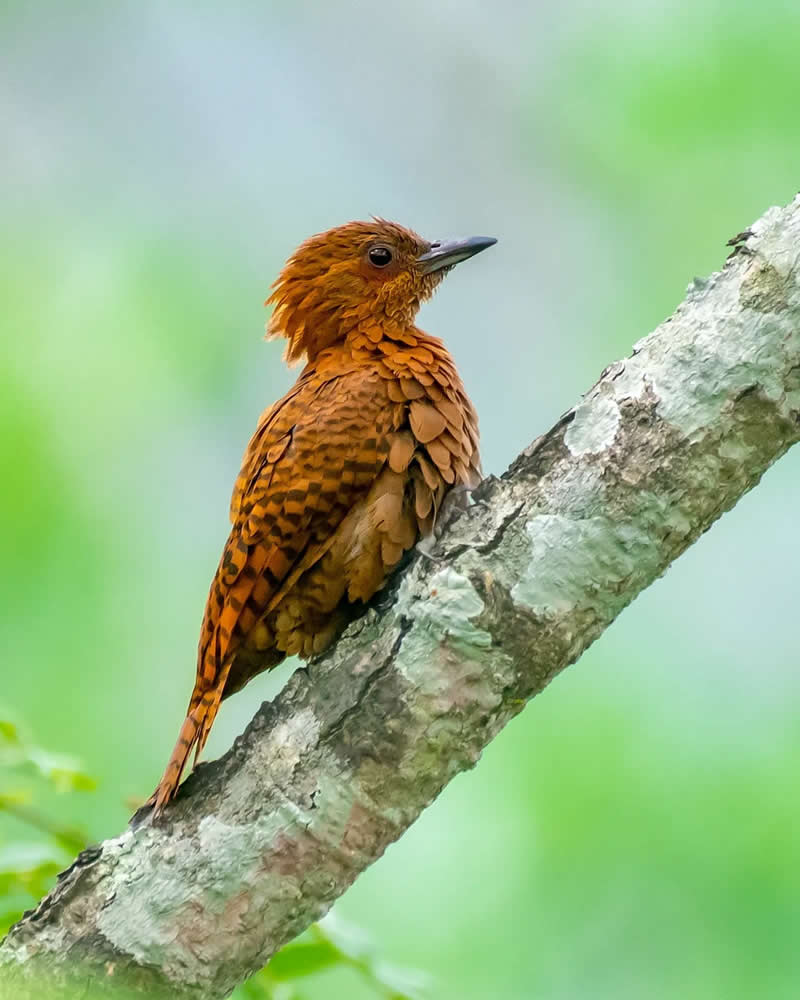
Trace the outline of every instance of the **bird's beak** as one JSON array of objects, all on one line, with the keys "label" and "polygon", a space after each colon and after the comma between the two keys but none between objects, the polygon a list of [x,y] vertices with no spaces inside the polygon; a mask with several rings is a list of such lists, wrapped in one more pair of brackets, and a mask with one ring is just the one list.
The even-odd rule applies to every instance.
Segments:
[{"label": "bird's beak", "polygon": [[498,242],[495,238],[478,236],[460,240],[439,241],[432,243],[429,250],[418,257],[417,261],[421,266],[423,273],[431,273],[446,267],[450,267],[469,258]]}]

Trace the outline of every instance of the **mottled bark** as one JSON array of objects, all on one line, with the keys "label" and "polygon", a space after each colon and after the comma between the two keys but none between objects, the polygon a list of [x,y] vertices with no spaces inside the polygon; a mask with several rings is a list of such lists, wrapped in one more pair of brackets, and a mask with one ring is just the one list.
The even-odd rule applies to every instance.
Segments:
[{"label": "mottled bark", "polygon": [[80,856],[41,905],[13,929],[0,949],[0,979],[5,995],[24,996],[25,984],[44,974],[59,982],[78,966],[83,984],[122,982],[148,996],[222,998],[314,920],[406,829],[455,774],[475,764],[485,744],[559,672],[576,659],[636,595],[759,480],[764,471],[800,437],[800,197],[785,210],[771,209],[741,241],[721,272],[692,286],[675,314],[602,375],[577,406],[527,449],[500,480],[490,478],[477,490],[474,505],[451,521],[429,558],[418,555],[380,604],[354,623],[324,660],[297,670],[276,700],[265,704],[225,758],[200,768],[158,825],[142,825]]}]

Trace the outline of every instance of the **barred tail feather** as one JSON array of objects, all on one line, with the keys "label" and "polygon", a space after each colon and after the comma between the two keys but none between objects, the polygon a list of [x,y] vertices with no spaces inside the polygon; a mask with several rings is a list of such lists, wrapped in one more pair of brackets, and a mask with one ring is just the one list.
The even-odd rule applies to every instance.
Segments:
[{"label": "barred tail feather", "polygon": [[217,713],[232,662],[231,658],[220,673],[216,685],[205,692],[199,700],[194,699],[181,728],[179,735],[162,778],[148,803],[155,806],[154,812],[157,816],[167,803],[175,797],[184,771],[193,749],[195,749],[195,764],[205,744]]}]

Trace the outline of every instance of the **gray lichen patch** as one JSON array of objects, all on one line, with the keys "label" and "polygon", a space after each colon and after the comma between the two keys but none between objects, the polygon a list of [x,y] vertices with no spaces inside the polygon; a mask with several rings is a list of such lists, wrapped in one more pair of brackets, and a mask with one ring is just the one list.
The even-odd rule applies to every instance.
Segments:
[{"label": "gray lichen patch", "polygon": [[737,303],[730,302],[732,294],[738,296],[739,284],[728,287],[718,310],[712,313],[705,303],[691,319],[691,336],[682,338],[680,349],[675,351],[667,364],[653,366],[653,389],[659,399],[658,414],[687,438],[693,438],[718,420],[726,407],[744,393],[756,387],[766,396],[777,400],[782,394],[787,350],[784,335],[792,336],[792,331],[774,314],[754,313],[748,324],[743,323]]},{"label": "gray lichen patch", "polygon": [[558,515],[542,514],[534,517],[525,524],[531,545],[529,568],[511,591],[514,600],[539,616],[564,616],[580,608],[604,606],[604,613],[611,616],[610,608],[620,605],[617,596],[625,591],[631,579],[650,573],[658,561],[658,551],[653,539],[633,522],[618,522],[612,518],[598,517],[576,520]]},{"label": "gray lichen patch", "polygon": [[[425,581],[421,593],[401,592],[396,611],[413,622],[395,656],[395,667],[411,686],[414,695],[408,699],[414,719],[424,721],[425,742],[432,747],[450,745],[460,741],[459,735],[463,726],[462,713],[478,712],[485,715],[495,709],[501,700],[490,664],[490,653],[493,642],[490,632],[473,623],[484,612],[484,603],[470,580],[451,566],[435,572]],[[411,744],[409,759],[417,759],[421,746]]]},{"label": "gray lichen patch", "polygon": [[742,307],[766,313],[785,311],[789,306],[789,298],[792,288],[792,283],[789,276],[780,274],[774,266],[764,262],[760,262],[749,271],[742,284],[740,290],[740,303]]},{"label": "gray lichen patch", "polygon": [[574,417],[565,434],[565,443],[571,453],[577,457],[587,454],[598,454],[612,445],[620,422],[619,406],[612,395],[599,392],[581,403],[574,412]]},{"label": "gray lichen patch", "polygon": [[483,611],[483,602],[468,578],[451,567],[443,567],[428,578],[421,593],[412,593],[406,588],[401,588],[396,613],[412,618],[415,623],[414,631],[423,634],[434,646],[446,638],[453,646],[464,645],[471,648],[491,646],[491,637],[473,625],[472,620]]}]

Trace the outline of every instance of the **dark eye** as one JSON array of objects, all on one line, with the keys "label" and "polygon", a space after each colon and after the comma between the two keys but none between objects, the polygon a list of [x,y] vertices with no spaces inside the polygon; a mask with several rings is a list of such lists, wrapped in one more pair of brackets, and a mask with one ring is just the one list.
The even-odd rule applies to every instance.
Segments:
[{"label": "dark eye", "polygon": [[384,246],[375,246],[369,250],[368,255],[370,262],[375,266],[381,268],[386,266],[392,261],[392,253],[390,249]]}]

